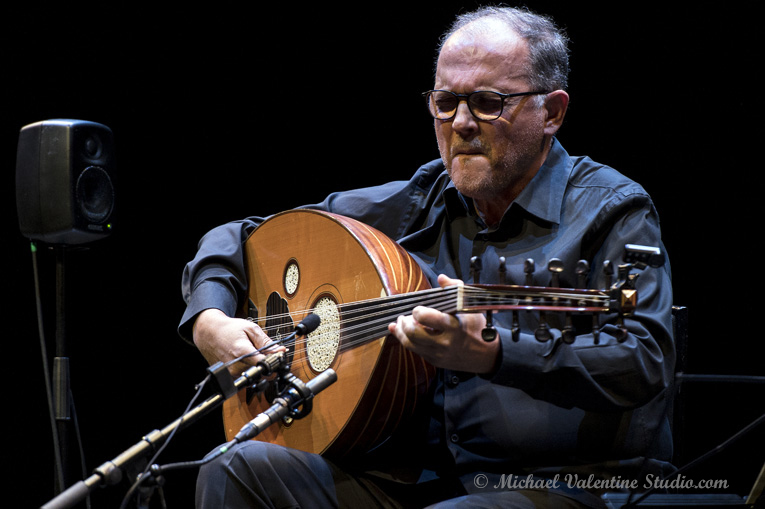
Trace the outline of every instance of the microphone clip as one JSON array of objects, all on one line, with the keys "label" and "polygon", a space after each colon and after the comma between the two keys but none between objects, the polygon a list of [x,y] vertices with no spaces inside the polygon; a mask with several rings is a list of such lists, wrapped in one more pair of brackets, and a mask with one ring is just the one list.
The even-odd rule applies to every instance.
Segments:
[{"label": "microphone clip", "polygon": [[289,371],[280,374],[278,385],[283,388],[273,402],[283,404],[288,410],[283,419],[301,419],[309,414],[312,410],[312,402],[314,395],[313,391],[301,380]]},{"label": "microphone clip", "polygon": [[[282,374],[282,378],[289,386],[274,399],[271,407],[257,416],[243,427],[231,442],[238,443],[254,437],[266,428],[281,419],[300,419],[309,414],[312,409],[312,402],[314,395],[323,390],[336,381],[337,376],[333,369],[327,369],[306,384],[290,373]],[[229,448],[220,448],[221,453]]]},{"label": "microphone clip", "polygon": [[208,377],[204,383],[197,384],[197,390],[201,390],[200,395],[204,400],[214,395],[219,395],[226,399],[230,398],[238,392],[238,390],[226,364],[222,362],[217,362],[207,368]]}]

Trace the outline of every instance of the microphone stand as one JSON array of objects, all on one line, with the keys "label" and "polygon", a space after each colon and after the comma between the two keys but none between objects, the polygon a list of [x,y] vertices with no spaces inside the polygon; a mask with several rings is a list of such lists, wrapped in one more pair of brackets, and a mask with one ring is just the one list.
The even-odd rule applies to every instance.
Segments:
[{"label": "microphone stand", "polygon": [[312,409],[312,400],[314,396],[326,388],[337,380],[337,373],[332,369],[327,369],[306,383],[304,383],[288,371],[283,372],[280,377],[283,383],[288,383],[289,387],[273,400],[273,405],[243,426],[234,438],[206,456],[199,461],[178,463],[163,466],[152,465],[150,469],[151,474],[158,478],[165,472],[178,468],[203,466],[226,453],[237,444],[253,438],[271,425],[288,416],[294,419],[300,419],[308,415]]},{"label": "microphone stand", "polygon": [[95,469],[93,475],[76,483],[42,506],[43,509],[64,508],[72,507],[83,499],[97,487],[118,484],[122,479],[123,471],[154,451],[156,447],[166,441],[174,431],[184,429],[215,408],[242,389],[265,376],[272,374],[286,363],[286,355],[282,352],[269,355],[262,361],[247,370],[233,382],[224,363],[217,363],[208,368],[215,386],[215,393],[181,417],[160,430],[154,430],[124,452]]}]

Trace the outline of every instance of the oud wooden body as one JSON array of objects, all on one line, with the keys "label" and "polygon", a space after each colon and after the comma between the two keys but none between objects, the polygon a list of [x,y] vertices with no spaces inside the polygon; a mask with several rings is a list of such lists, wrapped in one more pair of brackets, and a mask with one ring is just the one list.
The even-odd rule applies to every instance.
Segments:
[{"label": "oud wooden body", "polygon": [[[275,215],[260,225],[246,242],[246,253],[250,308],[257,310],[257,322],[266,330],[270,298],[288,305],[291,322],[297,323],[313,309],[319,299],[327,299],[339,305],[426,289],[429,285],[416,263],[400,246],[369,226],[345,217],[312,210],[294,210]],[[341,326],[339,347],[329,366],[337,372],[337,381],[314,398],[312,410],[306,417],[272,425],[255,439],[338,458],[367,450],[390,435],[400,424],[411,416],[419,401],[424,397],[435,370],[418,356],[404,349],[381,328],[376,339],[353,345]],[[229,440],[248,422],[272,405],[265,393],[258,394],[249,404],[244,390],[224,403],[223,415],[226,435]],[[306,383],[319,373],[307,360],[305,349],[295,348],[290,372]]]}]

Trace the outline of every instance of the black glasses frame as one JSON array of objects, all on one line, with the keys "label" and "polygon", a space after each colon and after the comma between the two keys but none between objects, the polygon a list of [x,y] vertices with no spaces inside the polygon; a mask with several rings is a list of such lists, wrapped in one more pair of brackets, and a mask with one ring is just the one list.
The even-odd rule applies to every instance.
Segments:
[{"label": "black glasses frame", "polygon": [[[446,117],[437,116],[432,109],[430,99],[432,94],[438,92],[447,93],[452,95],[458,99],[457,107],[462,100],[465,100],[472,115],[476,118],[480,120],[490,121],[498,119],[502,114],[504,110],[505,100],[509,98],[536,95],[549,94],[549,91],[533,91],[507,94],[494,91],[484,90],[480,90],[465,94],[460,94],[447,90],[437,89],[428,91],[421,93],[426,100],[429,113],[436,119],[441,120],[450,120],[456,116],[457,110],[456,106],[453,114]],[[473,110],[470,99],[474,95],[481,93],[490,93],[499,96],[501,100],[499,113],[495,116],[489,116],[485,115],[481,116],[477,115]]]}]

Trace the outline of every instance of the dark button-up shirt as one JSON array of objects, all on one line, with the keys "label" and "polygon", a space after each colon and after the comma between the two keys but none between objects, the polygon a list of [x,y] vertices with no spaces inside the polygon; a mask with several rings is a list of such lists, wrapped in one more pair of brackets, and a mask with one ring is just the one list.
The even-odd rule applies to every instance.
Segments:
[{"label": "dark button-up shirt", "polygon": [[[597,341],[588,322],[579,323],[574,344],[561,342],[562,317],[548,316],[554,340],[541,342],[533,337],[540,318],[534,313],[520,314],[521,335],[513,341],[509,313],[493,314],[502,347],[502,360],[495,373],[482,376],[439,369],[427,443],[426,466],[441,476],[457,476],[468,491],[475,491],[475,475],[480,472],[495,480],[501,475],[532,475],[544,477],[574,473],[584,476],[635,478],[665,466],[672,453],[666,410],[674,366],[674,350],[671,325],[672,292],[668,262],[663,267],[643,269],[637,280],[639,300],[636,314],[625,321],[629,334],[622,342],[616,338],[615,316],[605,318]],[[439,159],[421,167],[409,181],[397,181],[374,187],[331,194],[322,202],[311,207],[349,216],[373,226],[399,242],[417,260],[433,284],[440,272],[472,284],[470,257],[481,257],[480,283],[499,283],[499,257],[506,258],[506,284],[548,286],[551,277],[546,264],[555,257],[564,263],[558,287],[577,287],[576,262],[586,260],[591,268],[586,286],[603,289],[606,279],[600,268],[609,260],[614,267],[622,263],[626,243],[662,247],[658,215],[649,196],[641,186],[612,169],[584,157],[571,157],[556,140],[545,164],[509,208],[496,228],[486,227],[471,202],[455,188]],[[179,331],[186,337],[195,314],[212,306],[234,315],[247,292],[241,245],[262,219],[253,217],[212,230],[201,242],[199,252],[184,272],[183,290],[188,306]],[[534,270],[529,283],[523,265],[532,259]]]}]

